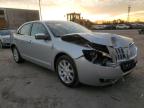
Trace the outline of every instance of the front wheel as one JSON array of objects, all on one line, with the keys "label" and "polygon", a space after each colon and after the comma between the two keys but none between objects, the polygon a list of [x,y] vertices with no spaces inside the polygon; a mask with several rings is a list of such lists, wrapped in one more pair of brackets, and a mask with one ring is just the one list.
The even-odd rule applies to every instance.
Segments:
[{"label": "front wheel", "polygon": [[71,58],[65,55],[63,56],[62,56],[59,58],[58,59],[56,63],[56,71],[58,74],[58,76],[61,82],[65,85],[69,87],[74,87],[78,86],[79,83],[78,76],[75,64]]},{"label": "front wheel", "polygon": [[12,48],[13,57],[16,63],[22,63],[24,61],[19,52],[17,48],[15,47]]}]

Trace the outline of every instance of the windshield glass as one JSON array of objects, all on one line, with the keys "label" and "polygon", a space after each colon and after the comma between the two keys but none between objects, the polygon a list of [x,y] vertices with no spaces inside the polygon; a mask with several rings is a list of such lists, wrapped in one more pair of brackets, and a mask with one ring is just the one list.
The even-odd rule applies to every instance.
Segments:
[{"label": "windshield glass", "polygon": [[5,36],[10,35],[10,31],[6,30],[2,30],[1,32],[0,30],[0,36]]},{"label": "windshield glass", "polygon": [[55,36],[57,37],[67,35],[65,34],[79,33],[90,33],[91,31],[84,27],[78,24],[72,22],[68,22],[64,21],[66,22],[62,21],[64,22],[47,22],[47,25],[51,31],[54,35]]}]

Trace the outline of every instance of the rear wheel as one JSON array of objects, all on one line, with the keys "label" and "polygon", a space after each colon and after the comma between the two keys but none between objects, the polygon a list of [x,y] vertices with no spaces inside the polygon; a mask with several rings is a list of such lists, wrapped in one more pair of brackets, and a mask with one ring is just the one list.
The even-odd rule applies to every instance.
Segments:
[{"label": "rear wheel", "polygon": [[4,48],[3,47],[3,45],[1,41],[0,42],[0,49]]},{"label": "rear wheel", "polygon": [[19,52],[17,48],[15,47],[12,48],[13,57],[16,63],[22,63],[24,61]]},{"label": "rear wheel", "polygon": [[78,86],[79,83],[78,76],[77,72],[76,67],[72,59],[69,57],[65,55],[63,56],[62,56],[59,58],[58,59],[56,63],[56,71],[58,74],[58,76],[61,82],[65,85],[69,87],[74,87]]}]

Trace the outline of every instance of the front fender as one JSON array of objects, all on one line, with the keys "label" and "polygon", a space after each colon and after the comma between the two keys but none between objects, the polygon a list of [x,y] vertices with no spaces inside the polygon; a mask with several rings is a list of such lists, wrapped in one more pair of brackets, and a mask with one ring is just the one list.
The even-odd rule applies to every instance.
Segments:
[{"label": "front fender", "polygon": [[55,48],[57,52],[56,53],[62,52],[68,55],[72,58],[74,59],[78,58],[83,55],[82,50],[85,49],[90,49],[82,46],[81,46],[71,43],[63,41],[59,41],[61,42],[55,42],[54,47]]}]

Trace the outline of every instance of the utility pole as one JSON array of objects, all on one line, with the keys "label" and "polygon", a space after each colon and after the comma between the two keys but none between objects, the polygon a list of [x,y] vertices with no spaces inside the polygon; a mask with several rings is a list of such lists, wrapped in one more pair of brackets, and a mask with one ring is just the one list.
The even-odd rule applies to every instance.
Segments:
[{"label": "utility pole", "polygon": [[40,20],[42,20],[42,16],[41,5],[41,0],[39,0],[39,10],[40,16]]},{"label": "utility pole", "polygon": [[130,16],[131,6],[129,4],[128,9],[128,13],[127,22],[130,22]]}]

